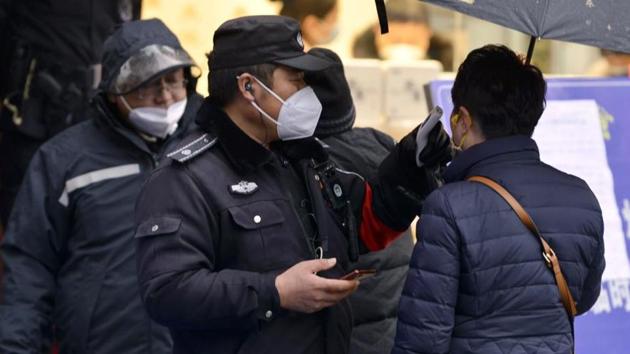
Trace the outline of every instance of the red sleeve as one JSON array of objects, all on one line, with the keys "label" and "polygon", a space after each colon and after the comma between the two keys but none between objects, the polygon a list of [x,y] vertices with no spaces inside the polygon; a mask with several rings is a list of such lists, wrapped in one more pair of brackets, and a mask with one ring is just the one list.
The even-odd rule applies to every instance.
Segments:
[{"label": "red sleeve", "polygon": [[373,196],[371,186],[367,183],[365,183],[365,195],[361,211],[362,215],[359,234],[366,247],[371,251],[376,251],[384,249],[388,245],[405,230],[394,230],[383,223],[375,214],[372,205]]}]

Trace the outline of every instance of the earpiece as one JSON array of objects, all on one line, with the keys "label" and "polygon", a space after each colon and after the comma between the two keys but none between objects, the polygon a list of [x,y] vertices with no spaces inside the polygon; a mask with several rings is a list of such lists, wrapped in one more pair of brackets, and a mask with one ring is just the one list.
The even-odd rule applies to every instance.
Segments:
[{"label": "earpiece", "polygon": [[246,91],[251,92],[252,92],[253,88],[252,89],[252,84],[251,82],[247,82],[245,85],[245,87],[244,87]]}]

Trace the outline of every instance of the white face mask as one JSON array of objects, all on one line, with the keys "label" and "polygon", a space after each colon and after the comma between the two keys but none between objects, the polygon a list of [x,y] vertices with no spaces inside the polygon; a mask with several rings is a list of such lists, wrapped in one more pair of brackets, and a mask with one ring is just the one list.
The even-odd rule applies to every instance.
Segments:
[{"label": "white face mask", "polygon": [[407,61],[420,60],[426,58],[426,52],[419,47],[414,45],[408,44],[391,44],[386,46],[382,49],[381,53],[384,59],[389,60],[396,60]]},{"label": "white face mask", "polygon": [[307,86],[296,92],[285,101],[281,99],[278,95],[261,82],[261,81],[254,77],[261,86],[282,103],[282,106],[277,120],[272,117],[261,109],[255,102],[251,102],[254,107],[265,117],[276,125],[279,138],[284,141],[304,138],[312,136],[319,120],[323,107],[311,87]]},{"label": "white face mask", "polygon": [[124,97],[120,97],[130,111],[129,116],[129,120],[134,127],[140,131],[154,137],[165,138],[177,129],[179,121],[183,115],[188,100],[185,98],[172,104],[168,108],[154,107],[142,107],[132,109],[127,102]]}]

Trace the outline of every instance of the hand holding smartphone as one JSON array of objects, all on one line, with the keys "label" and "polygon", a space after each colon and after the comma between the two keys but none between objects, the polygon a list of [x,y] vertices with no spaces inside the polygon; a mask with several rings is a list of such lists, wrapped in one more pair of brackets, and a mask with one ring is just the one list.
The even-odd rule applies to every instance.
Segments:
[{"label": "hand holding smartphone", "polygon": [[347,274],[340,278],[342,280],[362,280],[366,278],[370,277],[376,274],[376,269],[356,269],[351,272]]}]

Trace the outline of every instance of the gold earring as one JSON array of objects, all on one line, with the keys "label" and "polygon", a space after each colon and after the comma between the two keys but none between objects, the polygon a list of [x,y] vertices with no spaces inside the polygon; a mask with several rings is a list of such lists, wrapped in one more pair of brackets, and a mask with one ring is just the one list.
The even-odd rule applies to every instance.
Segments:
[{"label": "gold earring", "polygon": [[456,125],[460,117],[458,113],[451,116],[451,123],[452,125]]}]

